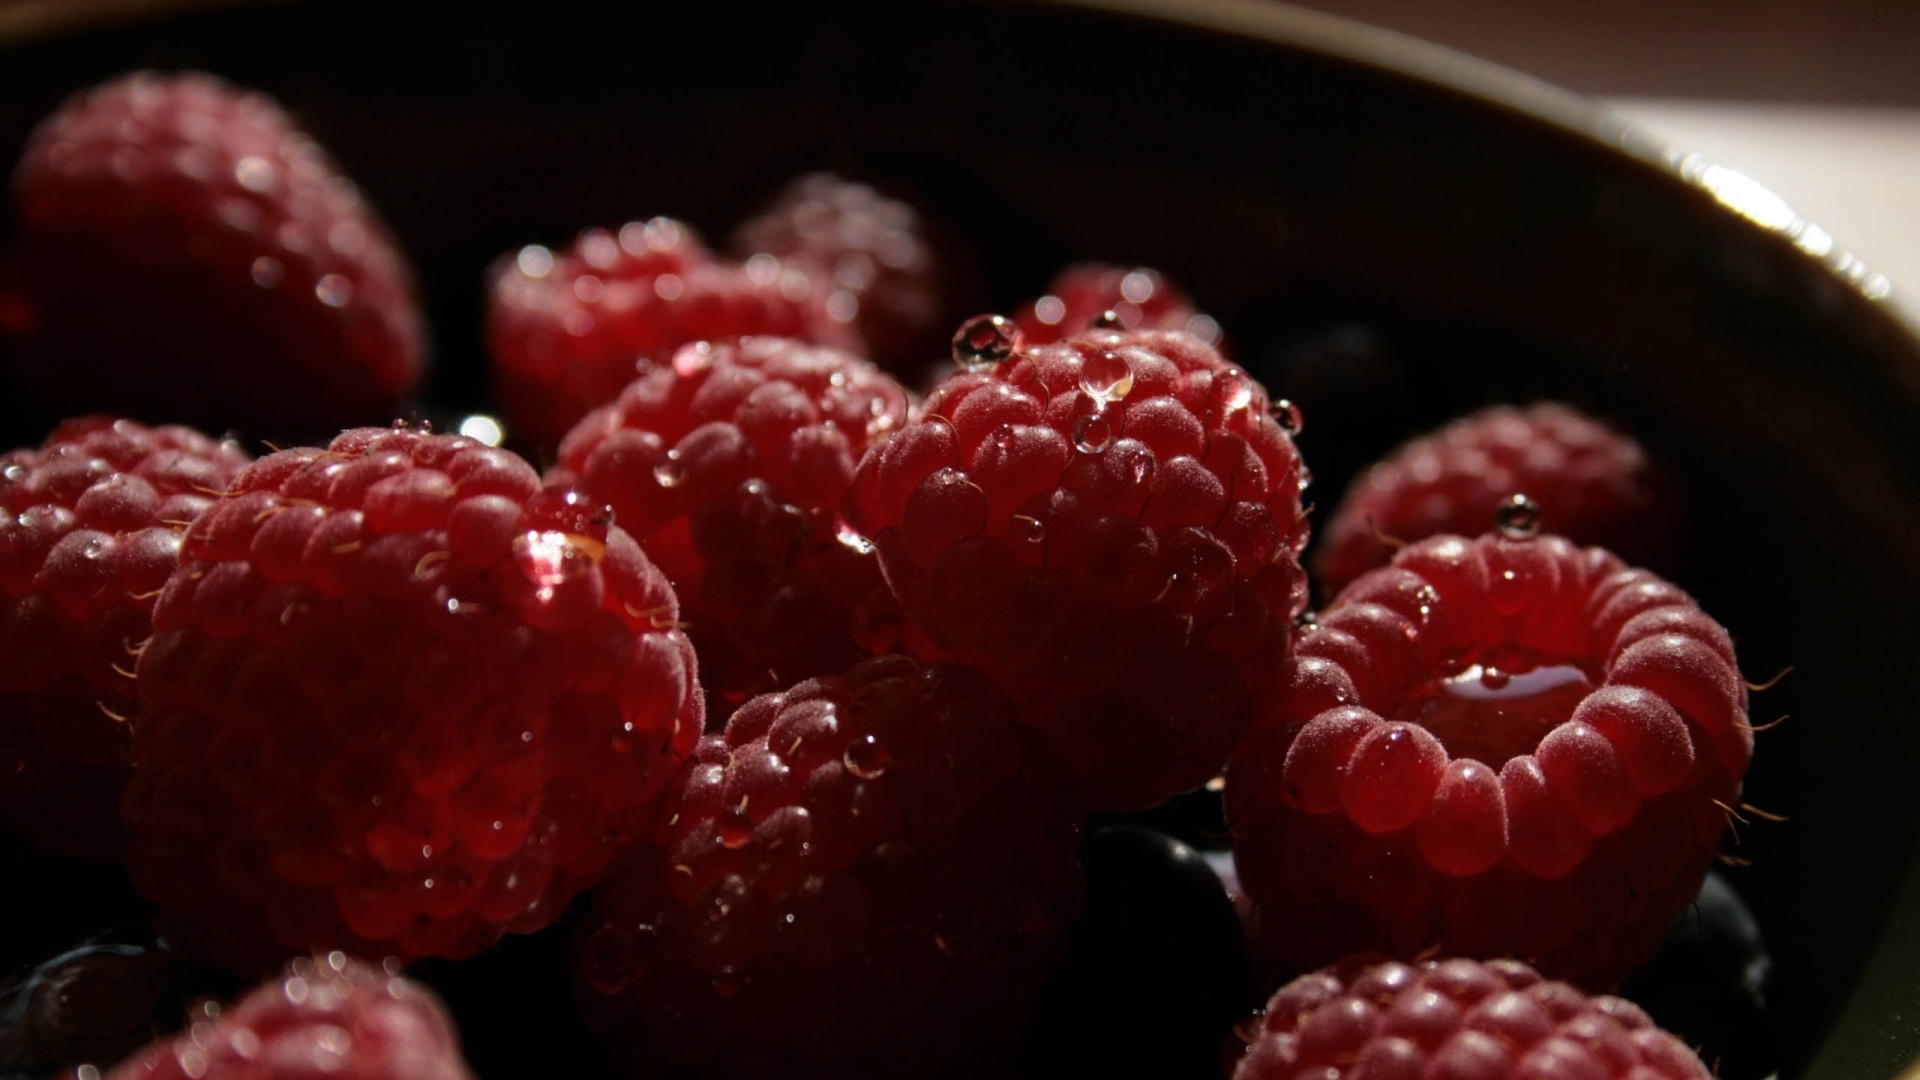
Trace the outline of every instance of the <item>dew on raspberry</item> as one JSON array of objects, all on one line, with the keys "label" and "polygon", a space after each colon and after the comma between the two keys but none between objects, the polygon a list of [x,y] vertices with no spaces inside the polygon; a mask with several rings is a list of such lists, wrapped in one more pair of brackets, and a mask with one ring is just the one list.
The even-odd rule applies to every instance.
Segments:
[{"label": "dew on raspberry", "polygon": [[1075,448],[1082,453],[1091,454],[1099,454],[1106,450],[1112,440],[1112,432],[1110,423],[1104,416],[1097,414],[1090,414],[1080,417],[1074,424],[1072,433]]},{"label": "dew on raspberry", "polygon": [[956,363],[968,371],[984,372],[1007,360],[1020,348],[1021,340],[1017,326],[1003,315],[987,314],[973,317],[964,322],[955,334],[951,342],[952,356]]},{"label": "dew on raspberry", "polygon": [[1541,522],[1541,510],[1538,504],[1525,494],[1516,492],[1501,503],[1496,513],[1496,521],[1499,532],[1509,539],[1518,540],[1531,538],[1539,534]]},{"label": "dew on raspberry", "polygon": [[1086,359],[1081,368],[1080,387],[1099,404],[1121,402],[1133,389],[1134,377],[1131,367],[1125,359],[1117,353],[1103,350]]}]

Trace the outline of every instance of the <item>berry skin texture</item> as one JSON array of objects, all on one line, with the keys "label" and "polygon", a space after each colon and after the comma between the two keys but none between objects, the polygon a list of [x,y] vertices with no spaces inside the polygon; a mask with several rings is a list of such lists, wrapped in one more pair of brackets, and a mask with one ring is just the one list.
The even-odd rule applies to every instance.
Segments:
[{"label": "berry skin texture", "polygon": [[758,215],[743,223],[734,233],[731,246],[742,260],[771,259],[805,269],[811,276],[830,283],[821,310],[826,320],[852,328],[862,354],[903,377],[915,374],[928,359],[940,355],[948,327],[943,304],[939,262],[914,208],[862,184],[828,173],[813,173],[795,179]]},{"label": "berry skin texture", "polygon": [[137,72],[75,96],[36,130],[14,177],[13,194],[21,225],[20,246],[0,286],[0,338],[14,337],[16,377],[59,414],[101,409],[154,420],[186,420],[215,428],[238,423],[254,435],[285,438],[389,419],[395,403],[419,386],[426,366],[425,333],[409,270],[384,226],[331,159],[272,100],[201,73]]},{"label": "berry skin texture", "polygon": [[125,842],[117,808],[129,738],[125,721],[138,707],[131,671],[139,648],[150,634],[153,603],[177,562],[181,533],[250,460],[238,447],[180,426],[148,428],[130,421],[93,416],[64,423],[37,450],[21,449],[0,456],[0,822],[43,849],[68,856],[113,859]]},{"label": "berry skin texture", "polygon": [[675,585],[718,720],[748,698],[810,677],[841,672],[863,654],[861,642],[888,633],[894,609],[870,547],[845,541],[840,508],[857,464],[871,442],[907,422],[907,393],[872,365],[845,352],[783,338],[753,337],[731,344],[683,346],[670,363],[651,366],[612,403],[588,415],[566,438],[548,483],[577,487],[608,506]]},{"label": "berry skin texture", "polygon": [[325,948],[402,957],[470,955],[507,933],[536,931],[600,877],[700,734],[703,716],[691,644],[677,628],[672,589],[624,531],[606,525],[605,507],[541,483],[523,459],[465,438],[396,428],[349,430],[328,447],[277,452],[252,465],[186,535],[180,565],[157,602],[153,637],[136,667],[142,705],[133,725],[133,774],[123,801],[134,884],[160,908],[163,928],[184,956],[250,976],[287,955]]},{"label": "berry skin texture", "polygon": [[1515,494],[1525,494],[1539,509],[1540,528],[1583,544],[1607,548],[1638,565],[1655,554],[1667,522],[1656,512],[1663,502],[1662,486],[1640,444],[1567,404],[1546,401],[1523,407],[1500,405],[1484,408],[1403,445],[1356,480],[1322,530],[1311,564],[1325,596],[1330,597],[1363,572],[1388,563],[1395,549],[1382,536],[1409,543],[1443,533],[1475,535],[1491,528],[1498,508]]},{"label": "berry skin texture", "polygon": [[1681,1040],[1657,1027],[1638,1006],[1617,997],[1588,995],[1514,960],[1442,959],[1417,963],[1354,961],[1298,978],[1276,992],[1261,1016],[1243,1029],[1250,1044],[1232,1080],[1412,1080],[1429,1077],[1481,1080],[1711,1080],[1707,1067]]},{"label": "berry skin texture", "polygon": [[[1095,326],[1124,330],[1184,330],[1218,347],[1221,332],[1215,320],[1199,312],[1185,293],[1156,270],[1144,267],[1125,267],[1089,262],[1066,267],[1050,282],[1046,294],[1025,306],[1013,317],[1029,345],[1049,344],[1074,337]],[[1105,316],[1111,312],[1118,325],[1105,325]]]},{"label": "berry skin texture", "polygon": [[1679,589],[1600,550],[1549,536],[1514,538],[1494,532],[1475,539],[1437,536],[1402,549],[1390,566],[1357,579],[1296,642],[1283,676],[1290,689],[1269,699],[1229,770],[1226,797],[1237,865],[1266,945],[1302,970],[1360,950],[1410,957],[1434,947],[1452,955],[1521,957],[1557,978],[1606,992],[1654,954],[1666,929],[1694,896],[1727,826],[1753,747],[1746,692],[1727,633]]},{"label": "berry skin texture", "polygon": [[426,988],[397,974],[397,965],[378,967],[337,952],[291,960],[280,979],[254,988],[230,1006],[201,1005],[185,1033],[158,1041],[104,1074],[108,1080],[471,1080],[472,1074],[461,1055],[453,1023],[440,1001]]},{"label": "berry skin texture", "polygon": [[700,1065],[701,1075],[999,1075],[1034,1015],[1043,976],[1064,956],[1066,932],[1080,905],[1079,823],[1044,747],[979,673],[959,666],[931,666],[898,655],[868,659],[846,672],[752,700],[702,744],[658,809],[653,843],[637,848],[596,896],[595,911],[581,928],[578,967],[586,1016],[636,1075],[661,1075],[663,1060]]},{"label": "berry skin texture", "polygon": [[682,345],[698,341],[729,342],[748,335],[781,335],[846,346],[855,340],[843,326],[837,332],[820,316],[826,288],[808,268],[770,257],[741,264],[717,260],[690,227],[665,217],[622,225],[618,230],[588,229],[561,253],[534,244],[498,261],[491,272],[487,329],[495,394],[515,435],[531,445],[552,447],[590,410],[613,400],[647,363],[665,364]]},{"label": "berry skin texture", "polygon": [[861,464],[848,505],[854,524],[876,545],[888,583],[924,639],[912,647],[976,665],[1019,701],[1065,761],[1090,810],[1144,808],[1211,780],[1241,738],[1258,683],[1284,653],[1294,616],[1305,604],[1306,581],[1296,559],[1308,532],[1301,510],[1302,461],[1257,383],[1203,342],[1185,333],[1093,331],[1063,343],[1017,351],[997,365],[958,372],[933,392],[913,422],[873,448]]}]

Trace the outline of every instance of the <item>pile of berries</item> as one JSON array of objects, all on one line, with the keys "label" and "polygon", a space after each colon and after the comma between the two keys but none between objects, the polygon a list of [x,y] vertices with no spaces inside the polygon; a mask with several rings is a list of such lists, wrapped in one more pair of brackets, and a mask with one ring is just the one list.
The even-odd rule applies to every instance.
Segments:
[{"label": "pile of berries", "polygon": [[[1731,637],[1682,590],[1601,545],[1661,531],[1659,479],[1635,441],[1563,404],[1493,408],[1410,444],[1371,473],[1333,516],[1310,582],[1301,415],[1223,352],[1219,324],[1156,270],[1076,264],[1011,317],[952,318],[940,253],[912,208],[859,183],[805,176],[716,254],[688,224],[661,217],[589,227],[564,249],[529,243],[493,264],[486,338],[509,445],[492,421],[449,434],[392,419],[425,370],[424,321],[394,239],[325,155],[273,104],[207,76],[138,73],[76,98],[41,127],[14,179],[19,241],[0,274],[3,370],[58,411],[83,412],[156,369],[164,384],[247,388],[194,403],[135,392],[0,459],[0,822],[51,851],[123,864],[166,943],[167,962],[265,987],[134,1018],[147,1049],[72,1035],[93,1013],[58,1009],[102,967],[92,946],[15,981],[0,1066],[115,1077],[468,1076],[452,1023],[547,1010],[582,1022],[603,1065],[630,1074],[1006,1074],[1100,1017],[1066,1006],[1131,946],[1111,867],[1143,853],[1225,921],[1229,972],[1169,1070],[1227,1056],[1238,1077],[1706,1077],[1700,1058],[1612,992],[1647,962],[1709,873],[1755,744]],[[1233,846],[1220,865],[1139,826],[1170,806],[1212,806]],[[481,1015],[465,989],[525,940],[562,943]],[[167,422],[185,417],[300,442],[259,456]],[[953,360],[922,396],[896,380],[928,368],[930,335]],[[101,323],[144,327],[140,342],[100,338]],[[405,969],[449,993],[450,1014]],[[1262,1018],[1234,1025],[1276,986]]]}]

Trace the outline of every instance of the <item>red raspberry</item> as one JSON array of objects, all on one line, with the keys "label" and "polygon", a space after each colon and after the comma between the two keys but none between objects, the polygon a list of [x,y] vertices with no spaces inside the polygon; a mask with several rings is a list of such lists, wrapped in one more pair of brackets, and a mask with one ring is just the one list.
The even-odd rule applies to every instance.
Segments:
[{"label": "red raspberry", "polygon": [[613,400],[647,362],[666,363],[680,346],[697,341],[728,341],[755,334],[813,337],[824,327],[818,313],[824,301],[823,283],[805,268],[770,258],[737,264],[715,261],[689,226],[664,218],[626,224],[616,231],[588,229],[560,254],[535,244],[497,262],[492,272],[487,333],[496,396],[515,434],[533,445],[552,446],[591,409]]},{"label": "red raspberry", "polygon": [[184,1033],[158,1041],[105,1074],[107,1080],[309,1080],[320,1076],[342,1080],[470,1080],[472,1074],[462,1057],[454,1025],[440,1001],[424,987],[397,974],[392,964],[380,968],[334,952],[290,961],[281,979],[255,988],[229,1007],[205,1004]]},{"label": "red raspberry", "polygon": [[1355,962],[1298,978],[1274,994],[1249,1038],[1251,1044],[1233,1074],[1235,1080],[1267,1080],[1443,1077],[1462,1080],[1711,1080],[1706,1066],[1682,1041],[1657,1027],[1639,1007],[1618,997],[1588,996],[1564,982],[1550,981],[1519,961],[1447,959],[1416,964]]},{"label": "red raspberry", "polygon": [[658,810],[655,838],[596,894],[596,910],[583,929],[578,960],[588,1018],[609,1040],[631,1048],[638,1038],[651,1056],[705,1064],[704,1074],[998,1075],[1034,1013],[1042,977],[1064,954],[1066,929],[1079,905],[1078,826],[1047,756],[1004,699],[975,671],[889,656],[746,703],[719,734],[705,739]]},{"label": "red raspberry", "polygon": [[1653,552],[1660,530],[1649,519],[1658,502],[1658,488],[1647,456],[1636,441],[1565,404],[1544,401],[1524,408],[1504,405],[1485,408],[1400,447],[1353,483],[1324,529],[1313,562],[1316,580],[1329,598],[1360,574],[1389,562],[1394,549],[1382,536],[1408,543],[1443,533],[1475,535],[1488,529],[1498,508],[1515,493],[1524,493],[1539,509],[1542,528],[1580,543],[1605,547],[1638,564]]},{"label": "red raspberry", "polygon": [[1215,776],[1242,735],[1259,671],[1282,655],[1307,587],[1296,557],[1308,534],[1300,503],[1302,460],[1257,383],[1198,339],[1180,332],[1093,332],[1064,343],[1015,352],[1011,336],[991,341],[993,325],[975,319],[956,342],[1009,358],[996,366],[958,373],[932,393],[921,416],[867,453],[848,503],[856,526],[876,544],[889,585],[934,647],[986,670],[1045,729],[1093,809],[1139,809]]},{"label": "red raspberry", "polygon": [[827,173],[814,173],[794,180],[763,213],[743,224],[733,236],[733,248],[743,259],[766,254],[806,268],[816,277],[831,283],[823,308],[826,318],[854,329],[866,355],[891,371],[910,375],[938,352],[950,322],[944,318],[938,261],[914,209],[867,186]]},{"label": "red raspberry", "polygon": [[1285,675],[1292,686],[1258,717],[1228,774],[1227,803],[1242,881],[1255,902],[1260,933],[1279,954],[1304,968],[1362,949],[1410,957],[1435,946],[1457,955],[1520,956],[1559,977],[1597,989],[1609,989],[1657,950],[1662,934],[1695,894],[1724,831],[1752,750],[1746,692],[1727,633],[1679,589],[1598,549],[1581,549],[1562,538],[1488,535],[1473,540],[1441,535],[1402,549],[1391,565],[1357,579],[1297,642]]},{"label": "red raspberry", "polygon": [[13,182],[23,232],[13,287],[0,297],[0,334],[19,337],[18,377],[62,412],[85,408],[218,425],[240,422],[261,434],[288,435],[388,419],[395,402],[418,386],[425,366],[424,331],[409,273],[382,223],[323,151],[271,100],[200,73],[167,75],[143,70],[73,98],[35,131]]},{"label": "red raspberry", "polygon": [[670,364],[652,365],[613,402],[589,415],[567,436],[548,482],[577,486],[606,504],[675,585],[709,692],[728,710],[750,697],[812,676],[842,671],[861,655],[860,644],[892,607],[870,547],[845,538],[839,509],[868,442],[907,422],[906,392],[871,364],[843,352],[781,338],[753,337],[732,345],[695,344],[682,348]]},{"label": "red raspberry", "polygon": [[247,974],[267,959],[320,947],[413,957],[469,954],[509,931],[532,931],[552,921],[575,893],[595,882],[699,734],[702,718],[691,645],[678,629],[672,589],[624,531],[606,526],[605,508],[541,484],[524,460],[469,439],[394,428],[346,431],[328,449],[298,448],[260,459],[194,527],[154,614],[154,634],[136,669],[143,708],[133,723],[133,774],[122,806],[133,838],[128,865],[183,953]]},{"label": "red raspberry", "polygon": [[[1047,293],[1018,312],[1014,318],[1029,345],[1048,344],[1073,337],[1094,326],[1126,330],[1184,330],[1217,347],[1221,334],[1216,320],[1198,312],[1184,292],[1151,267],[1130,268],[1098,263],[1079,263],[1062,270],[1049,285]],[[1118,325],[1107,325],[1103,317],[1111,311]]]},{"label": "red raspberry", "polygon": [[111,859],[125,843],[117,809],[128,739],[125,721],[138,707],[131,673],[139,648],[151,632],[153,601],[177,563],[181,533],[250,460],[239,448],[182,427],[147,428],[127,420],[93,417],[63,423],[38,450],[17,450],[0,456],[0,658],[0,812],[0,820],[48,851]]}]

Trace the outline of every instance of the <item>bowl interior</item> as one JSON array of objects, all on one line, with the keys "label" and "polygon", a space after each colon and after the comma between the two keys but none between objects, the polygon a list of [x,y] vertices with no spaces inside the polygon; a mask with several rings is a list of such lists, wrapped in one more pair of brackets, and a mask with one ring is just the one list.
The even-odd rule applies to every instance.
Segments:
[{"label": "bowl interior", "polygon": [[[1740,825],[1729,878],[1750,902],[1774,952],[1768,1032],[1784,1076],[1890,1076],[1920,1048],[1913,972],[1870,967],[1877,941],[1911,941],[1917,906],[1899,898],[1912,856],[1917,811],[1902,789],[1917,754],[1912,657],[1920,646],[1920,344],[1887,304],[1617,141],[1600,116],[1570,98],[1437,52],[1274,7],[1192,6],[1187,26],[1129,13],[1032,4],[597,6],[552,0],[533,19],[522,7],[352,3],[246,5],[14,43],[0,67],[0,161],[13,162],[31,125],[73,90],[135,66],[200,67],[277,95],[335,155],[387,217],[420,271],[433,321],[438,365],[428,399],[449,409],[485,405],[481,275],[493,258],[525,242],[563,243],[580,227],[669,213],[718,236],[795,172],[822,166],[879,182],[914,202],[973,246],[985,303],[1013,306],[1068,260],[1091,257],[1160,267],[1219,319],[1240,362],[1307,412],[1303,446],[1323,509],[1363,465],[1408,435],[1487,401],[1559,396],[1619,421],[1681,473],[1687,494],[1687,552],[1664,570],[1733,631],[1748,678],[1794,673],[1753,698],[1754,722],[1791,717],[1760,737],[1745,797],[1789,822]],[[41,417],[6,417],[7,446],[39,442]]]}]

